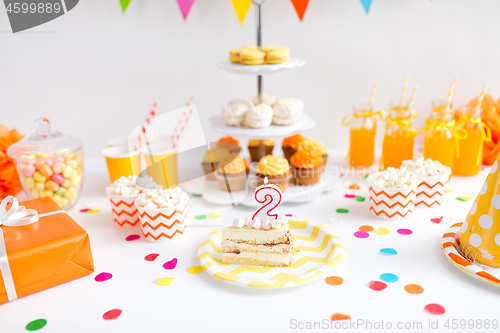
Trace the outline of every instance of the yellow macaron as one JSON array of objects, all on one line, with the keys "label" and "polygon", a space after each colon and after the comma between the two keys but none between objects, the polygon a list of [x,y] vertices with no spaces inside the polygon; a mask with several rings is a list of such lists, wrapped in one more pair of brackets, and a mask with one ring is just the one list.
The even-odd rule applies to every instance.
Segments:
[{"label": "yellow macaron", "polygon": [[269,64],[279,64],[286,63],[289,59],[289,51],[285,50],[279,49],[270,52],[266,54],[266,62]]},{"label": "yellow macaron", "polygon": [[259,65],[264,63],[265,53],[257,50],[253,50],[244,48],[241,52],[240,55],[240,60],[241,64],[248,65]]},{"label": "yellow macaron", "polygon": [[269,45],[271,46],[266,46],[261,48],[261,51],[265,53],[267,53],[274,50],[278,49],[282,48],[281,47],[273,45]]},{"label": "yellow macaron", "polygon": [[234,63],[240,63],[240,54],[242,49],[240,48],[236,49],[234,49],[229,52],[229,60]]}]

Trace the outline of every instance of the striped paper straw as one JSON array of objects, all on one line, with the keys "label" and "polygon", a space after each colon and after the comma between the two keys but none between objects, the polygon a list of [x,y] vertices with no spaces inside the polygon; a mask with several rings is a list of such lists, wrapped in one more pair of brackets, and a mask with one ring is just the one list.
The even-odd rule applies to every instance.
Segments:
[{"label": "striped paper straw", "polygon": [[448,94],[447,99],[447,101],[444,112],[446,113],[450,111],[452,99],[453,97],[453,92],[454,94],[456,80],[450,85]]},{"label": "striped paper straw", "polygon": [[405,103],[406,96],[407,92],[409,77],[405,77],[403,84],[400,100],[400,105],[404,105]]},{"label": "striped paper straw", "polygon": [[408,110],[411,110],[411,107],[415,98],[418,88],[418,86],[414,86],[416,87],[414,88],[412,94],[408,103]]},{"label": "striped paper straw", "polygon": [[192,105],[194,101],[194,97],[190,97],[185,108],[182,113],[181,117],[180,117],[172,135],[172,139],[174,148],[177,146],[179,139],[184,131],[185,127],[189,120],[192,114],[193,110],[193,109]]},{"label": "striped paper straw", "polygon": [[482,102],[485,96],[486,87],[488,86],[484,85],[483,86],[480,96],[479,96],[475,110],[478,111],[481,107]]},{"label": "striped paper straw", "polygon": [[375,82],[372,88],[372,89],[369,99],[368,104],[369,108],[373,103],[374,97],[375,96],[378,85],[378,82]]}]

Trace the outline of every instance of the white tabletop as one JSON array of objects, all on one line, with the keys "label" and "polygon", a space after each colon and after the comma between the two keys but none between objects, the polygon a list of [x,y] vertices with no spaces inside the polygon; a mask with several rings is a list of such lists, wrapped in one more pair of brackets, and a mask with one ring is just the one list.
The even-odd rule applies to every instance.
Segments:
[{"label": "white tabletop", "polygon": [[[198,197],[191,197],[189,202],[188,227],[181,240],[174,243],[151,243],[142,239],[126,242],[126,235],[141,234],[140,229],[121,229],[113,223],[110,206],[103,189],[109,184],[104,159],[86,159],[85,164],[84,192],[76,206],[68,213],[89,233],[95,265],[95,274],[4,304],[0,306],[0,332],[26,332],[25,327],[30,321],[41,318],[46,319],[48,323],[40,332],[179,332],[183,331],[210,332],[283,332],[318,322],[325,325],[332,314],[341,313],[352,317],[352,322],[369,321],[375,326],[391,322],[393,329],[400,323],[408,325],[420,325],[421,329],[409,329],[404,331],[429,331],[429,323],[438,321],[439,331],[444,331],[446,321],[456,319],[492,320],[499,319],[500,289],[476,280],[460,271],[447,260],[440,248],[440,239],[447,228],[465,218],[473,201],[457,201],[455,197],[466,196],[475,197],[487,175],[488,167],[475,177],[465,178],[454,177],[450,182],[444,205],[437,209],[418,209],[410,219],[399,222],[387,222],[372,217],[368,211],[369,201],[361,202],[344,197],[345,191],[323,195],[320,199],[305,204],[281,205],[280,213],[297,215],[299,219],[307,219],[330,227],[345,242],[346,258],[331,274],[344,278],[344,283],[339,286],[327,285],[323,279],[299,287],[273,290],[249,289],[231,285],[218,280],[205,273],[193,275],[187,272],[187,268],[198,264],[196,252],[200,244],[210,232],[230,223],[234,218],[249,215],[253,209],[243,207],[215,206]],[[378,280],[381,273],[395,273],[400,279],[395,283],[388,283],[388,288],[382,291],[372,291],[367,284],[372,280]],[[390,235],[379,235],[372,232],[367,239],[358,239],[352,235],[362,225],[370,225],[375,228],[383,226],[391,230]],[[423,307],[430,303],[438,303],[446,307],[446,314],[439,316],[428,314]],[[124,311],[117,320],[107,321],[102,318],[103,313],[116,308]],[[420,295],[408,294],[403,287],[408,284],[419,284],[426,290]],[[98,283],[93,278],[102,271],[114,274],[110,280]],[[175,270],[165,270],[161,265],[174,257],[179,259]],[[161,277],[174,277],[174,283],[163,287],[156,284],[156,279]],[[220,213],[222,217],[196,221],[194,215]],[[399,253],[395,256],[385,256],[378,251],[382,248],[395,248]],[[346,188],[351,183],[365,184],[364,178],[352,179],[342,178]],[[144,261],[145,255],[156,252],[161,255],[153,262]],[[341,152],[330,158],[330,163],[343,164]],[[405,236],[395,232],[400,228],[410,228],[414,234]],[[102,209],[98,214],[80,213],[81,208]],[[440,224],[432,223],[430,218],[445,216]],[[348,214],[336,213],[337,208],[350,209]],[[359,325],[358,332],[367,331],[366,326]],[[366,191],[359,194],[369,198]]]}]

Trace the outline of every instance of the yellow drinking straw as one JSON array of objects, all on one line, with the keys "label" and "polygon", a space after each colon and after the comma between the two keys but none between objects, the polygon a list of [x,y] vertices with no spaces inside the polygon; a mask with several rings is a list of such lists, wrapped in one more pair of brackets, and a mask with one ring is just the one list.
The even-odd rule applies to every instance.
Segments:
[{"label": "yellow drinking straw", "polygon": [[406,98],[407,89],[408,87],[409,77],[405,77],[403,84],[400,100],[400,104],[401,106],[404,105]]},{"label": "yellow drinking straw", "polygon": [[373,103],[374,97],[375,96],[378,85],[378,82],[375,82],[372,88],[372,89],[369,99],[367,106],[368,105],[369,108]]},{"label": "yellow drinking straw", "polygon": [[481,107],[482,102],[485,96],[485,92],[486,92],[487,85],[485,84],[482,89],[481,93],[478,99],[477,104],[475,108],[476,111],[478,111]]},{"label": "yellow drinking straw", "polygon": [[411,111],[411,107],[415,98],[416,94],[418,90],[418,84],[413,90],[412,94],[408,103],[408,111]]}]

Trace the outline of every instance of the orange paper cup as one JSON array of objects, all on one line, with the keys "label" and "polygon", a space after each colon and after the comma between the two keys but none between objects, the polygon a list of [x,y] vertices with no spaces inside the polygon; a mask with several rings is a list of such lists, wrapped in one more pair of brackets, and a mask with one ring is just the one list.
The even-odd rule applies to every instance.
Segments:
[{"label": "orange paper cup", "polygon": [[107,165],[111,183],[118,179],[122,176],[139,175],[141,171],[140,160],[140,150],[129,152],[128,146],[121,145],[123,146],[109,147],[103,150],[102,153],[105,157]]},{"label": "orange paper cup", "polygon": [[377,217],[384,220],[394,221],[401,220],[410,216],[413,212],[415,206],[416,190],[418,185],[402,188],[395,188],[381,187],[373,184],[369,176],[367,180],[370,184],[369,192],[370,196],[369,200],[370,202],[370,211]]},{"label": "orange paper cup", "polygon": [[125,196],[114,195],[107,193],[110,199],[110,203],[114,220],[115,223],[121,227],[135,227],[139,222],[139,218],[138,211],[134,203],[138,196],[139,195]]},{"label": "orange paper cup", "polygon": [[439,207],[443,203],[444,199],[444,195],[451,172],[443,175],[433,176],[425,176],[419,175],[418,178],[421,181],[417,189],[416,200],[415,206],[421,208]]}]

